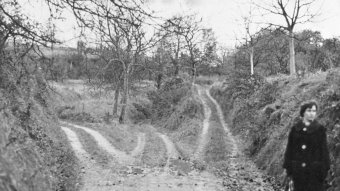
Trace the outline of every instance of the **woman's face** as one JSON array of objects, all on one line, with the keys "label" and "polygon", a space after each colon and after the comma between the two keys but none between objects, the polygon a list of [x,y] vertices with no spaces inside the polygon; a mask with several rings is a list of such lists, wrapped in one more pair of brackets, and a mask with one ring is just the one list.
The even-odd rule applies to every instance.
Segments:
[{"label": "woman's face", "polygon": [[317,110],[315,105],[314,104],[311,108],[307,108],[304,113],[304,119],[308,121],[312,121],[316,118],[316,114]]}]

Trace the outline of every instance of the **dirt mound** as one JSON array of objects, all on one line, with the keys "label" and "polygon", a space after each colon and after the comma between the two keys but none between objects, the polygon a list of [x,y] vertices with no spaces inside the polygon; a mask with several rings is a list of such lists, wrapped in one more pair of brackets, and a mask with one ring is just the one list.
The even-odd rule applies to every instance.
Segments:
[{"label": "dirt mound", "polygon": [[197,90],[190,82],[180,78],[175,78],[171,79],[168,79],[160,89],[156,91],[148,92],[148,98],[152,104],[151,110],[152,114],[151,120],[155,127],[159,127],[161,131],[165,131],[173,141],[181,155],[186,158],[190,158],[193,153],[196,149],[196,142],[201,130],[203,115],[203,107],[197,94]]}]

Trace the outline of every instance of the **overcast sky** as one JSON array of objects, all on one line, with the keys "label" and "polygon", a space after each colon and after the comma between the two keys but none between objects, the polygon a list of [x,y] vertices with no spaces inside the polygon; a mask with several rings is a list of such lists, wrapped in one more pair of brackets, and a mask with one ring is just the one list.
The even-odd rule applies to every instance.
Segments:
[{"label": "overcast sky", "polygon": [[[244,36],[244,26],[241,17],[247,15],[250,8],[250,0],[149,0],[148,5],[150,9],[155,10],[157,15],[164,17],[170,17],[173,15],[178,14],[197,13],[203,20],[204,25],[213,29],[220,44],[232,47],[237,43],[236,39],[239,39]],[[297,25],[295,31],[299,31],[305,29],[319,30],[324,38],[340,37],[340,0],[320,0],[318,5],[321,14],[313,23],[302,25]],[[67,41],[69,46],[74,46],[76,41],[71,39],[78,35],[79,31],[75,31],[76,24],[70,12],[66,12],[64,16],[66,20],[57,22],[58,34],[57,36],[63,41]],[[48,10],[38,1],[30,5],[27,4],[24,6],[32,17],[36,18],[41,22],[46,22],[48,18]],[[254,26],[252,30],[257,30],[258,27]],[[277,23],[285,20],[278,19]]]},{"label": "overcast sky", "polygon": [[[173,14],[195,12],[202,16],[204,22],[207,27],[211,27],[214,31],[220,43],[225,45],[232,46],[236,43],[236,38],[241,38],[245,31],[243,26],[242,16],[247,16],[251,5],[250,0],[150,0],[150,7],[158,11],[160,15],[168,16]],[[324,38],[339,37],[340,35],[340,0],[320,0],[317,5],[320,9],[320,16],[316,18],[314,23],[301,25],[297,25],[295,31],[299,31],[305,29],[319,30]],[[284,18],[280,18],[277,22],[282,22]],[[253,26],[254,31],[259,27]]]}]

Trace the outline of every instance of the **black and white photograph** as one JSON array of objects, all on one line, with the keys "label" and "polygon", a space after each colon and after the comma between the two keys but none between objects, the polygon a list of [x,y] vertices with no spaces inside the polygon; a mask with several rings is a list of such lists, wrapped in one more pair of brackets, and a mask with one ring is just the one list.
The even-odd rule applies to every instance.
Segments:
[{"label": "black and white photograph", "polygon": [[0,191],[340,191],[340,0],[0,0]]}]

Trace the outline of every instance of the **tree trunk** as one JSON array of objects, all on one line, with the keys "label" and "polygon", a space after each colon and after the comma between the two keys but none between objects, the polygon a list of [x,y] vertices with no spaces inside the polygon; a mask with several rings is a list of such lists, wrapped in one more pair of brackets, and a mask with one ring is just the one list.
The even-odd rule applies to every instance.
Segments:
[{"label": "tree trunk", "polygon": [[160,74],[157,74],[156,81],[156,85],[157,89],[160,89],[161,87],[162,80],[163,76],[162,73],[158,73]]},{"label": "tree trunk", "polygon": [[192,71],[193,79],[193,83],[195,83],[197,73],[196,68],[196,64],[194,60],[192,63]]},{"label": "tree trunk", "polygon": [[123,101],[121,113],[119,119],[119,123],[121,123],[121,124],[125,122],[126,109],[128,102],[128,90],[129,76],[130,64],[126,67],[124,67],[124,77],[123,94],[123,98],[122,96]]},{"label": "tree trunk", "polygon": [[291,76],[296,75],[295,57],[294,41],[294,35],[292,31],[290,31],[289,34],[289,39],[290,37],[289,44],[289,48],[290,64],[290,74]]},{"label": "tree trunk", "polygon": [[115,100],[113,110],[113,116],[117,116],[118,114],[118,106],[119,96],[120,88],[120,84],[118,84],[115,91]]},{"label": "tree trunk", "polygon": [[175,69],[174,74],[176,77],[179,73],[179,60],[178,62],[180,47],[180,38],[177,38],[177,45],[175,55],[175,60],[174,58],[173,62]]},{"label": "tree trunk", "polygon": [[178,76],[179,72],[179,65],[177,60],[173,62],[175,68],[174,75],[174,76]]},{"label": "tree trunk", "polygon": [[237,61],[236,63],[237,59],[237,54],[235,54],[234,59],[234,67],[235,71],[237,67]]},{"label": "tree trunk", "polygon": [[254,58],[253,60],[254,56],[254,47],[251,47],[250,55],[250,59],[251,71],[251,75],[255,74],[254,73]]}]

